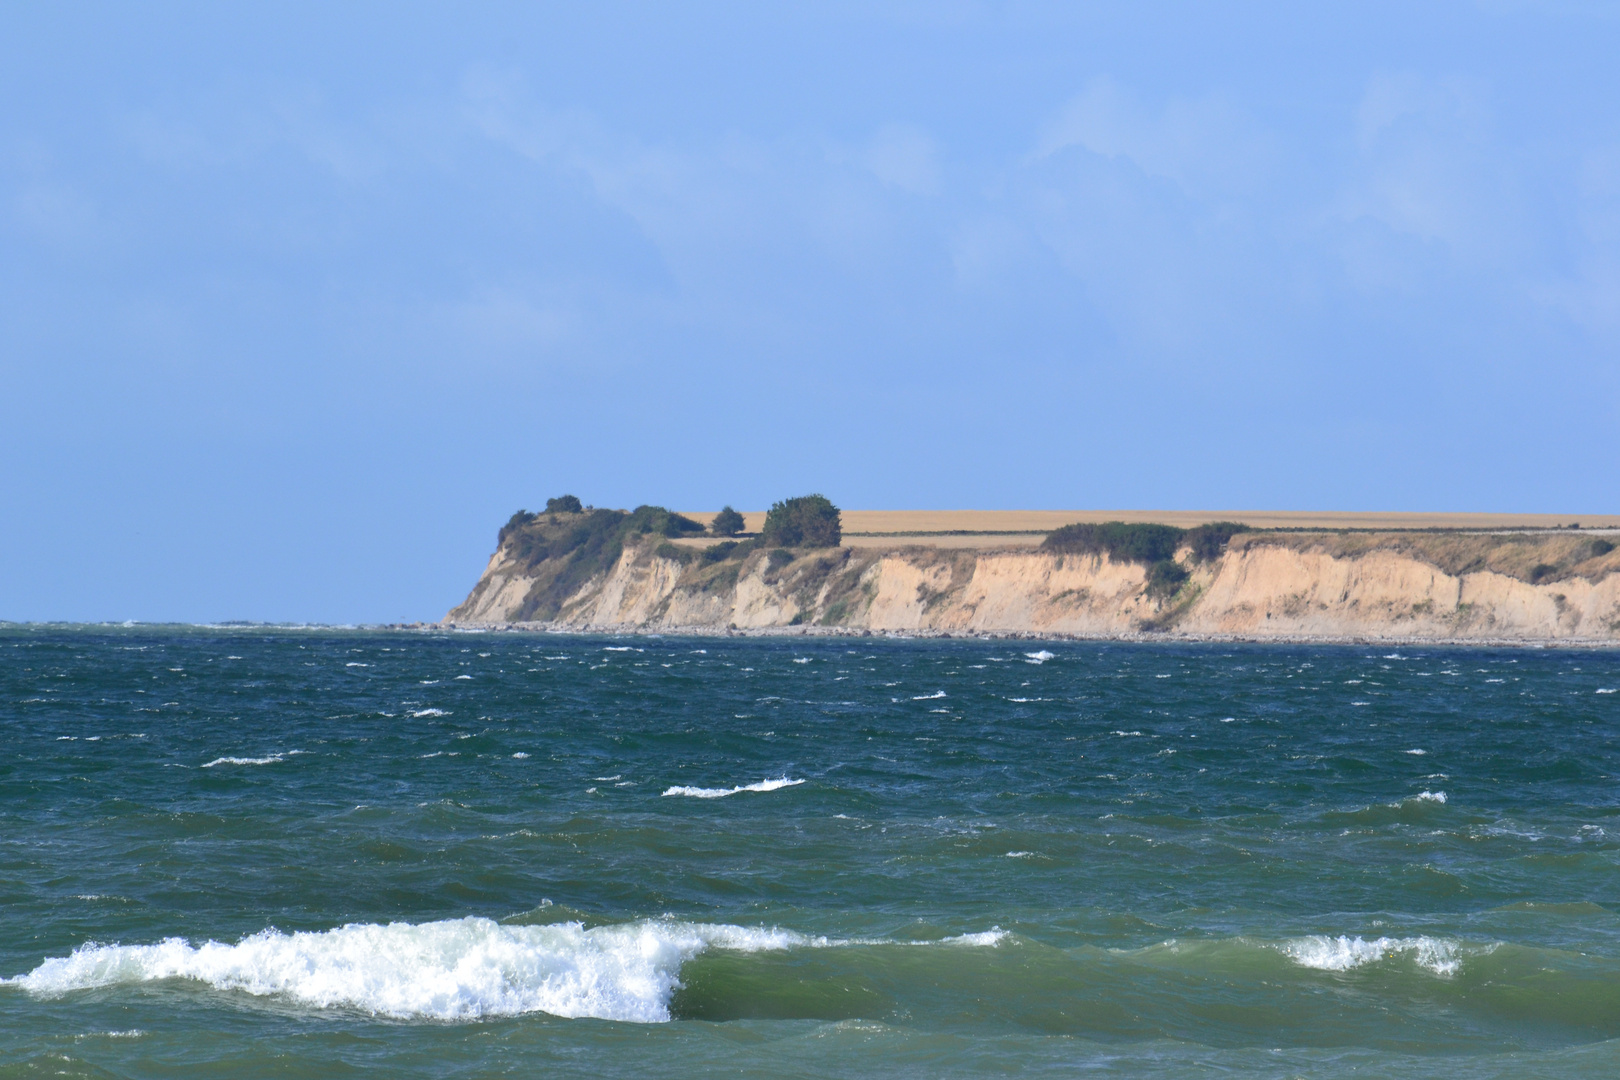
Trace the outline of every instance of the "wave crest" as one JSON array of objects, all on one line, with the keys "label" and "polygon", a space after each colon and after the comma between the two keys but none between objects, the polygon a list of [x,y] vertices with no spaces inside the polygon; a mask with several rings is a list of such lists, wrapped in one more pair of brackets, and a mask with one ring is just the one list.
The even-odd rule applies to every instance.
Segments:
[{"label": "wave crest", "polygon": [[1450,977],[1460,969],[1463,959],[1462,945],[1455,940],[1425,936],[1405,938],[1380,937],[1370,940],[1357,936],[1310,935],[1283,943],[1279,949],[1300,966],[1325,971],[1345,971],[1380,962],[1395,956],[1408,956],[1418,965],[1437,975]]},{"label": "wave crest", "polygon": [[196,980],[218,989],[281,997],[318,1008],[347,1007],[389,1018],[459,1020],[534,1012],[639,1022],[665,1022],[681,964],[708,947],[750,952],[829,943],[788,931],[657,920],[587,929],[579,923],[510,927],[479,916],[427,923],[353,924],[322,932],[283,933],[270,928],[229,945],[212,940],[197,946],[177,937],[148,945],[85,944],[66,957],[48,959],[30,972],[4,982],[45,997],[77,990],[176,979]]},{"label": "wave crest", "polygon": [[995,949],[1009,936],[999,928],[926,942],[832,939],[779,929],[655,919],[589,928],[577,921],[538,925],[501,924],[479,916],[425,923],[351,924],[327,931],[286,933],[269,928],[230,945],[212,940],[196,946],[178,937],[147,945],[85,944],[66,957],[48,958],[29,973],[0,982],[46,998],[76,991],[177,979],[192,980],[220,990],[282,998],[314,1008],[349,1008],[394,1019],[463,1021],[536,1012],[641,1023],[667,1022],[683,963],[710,949],[747,953],[859,945],[930,945]]},{"label": "wave crest", "polygon": [[768,792],[805,783],[802,779],[795,779],[784,777],[763,780],[757,783],[729,788],[705,788],[693,786],[671,786],[661,793],[664,796],[681,796],[710,799],[724,797],[742,792]]}]

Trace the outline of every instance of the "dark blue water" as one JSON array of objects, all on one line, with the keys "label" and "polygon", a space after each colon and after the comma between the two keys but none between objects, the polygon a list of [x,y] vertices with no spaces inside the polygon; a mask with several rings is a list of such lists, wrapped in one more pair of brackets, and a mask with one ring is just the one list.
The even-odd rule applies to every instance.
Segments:
[{"label": "dark blue water", "polygon": [[64,1076],[941,1075],[1091,1071],[1134,1076],[1610,1076],[1620,1068],[1620,652],[816,639],[587,638],[540,635],[135,627],[0,629],[0,1076]]}]

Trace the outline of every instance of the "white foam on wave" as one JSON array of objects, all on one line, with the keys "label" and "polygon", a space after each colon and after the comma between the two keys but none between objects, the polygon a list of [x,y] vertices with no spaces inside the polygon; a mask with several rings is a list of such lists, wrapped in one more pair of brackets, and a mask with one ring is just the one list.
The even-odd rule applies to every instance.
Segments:
[{"label": "white foam on wave", "polygon": [[[425,923],[351,924],[327,931],[286,934],[270,928],[231,944],[209,941],[197,946],[177,937],[148,945],[85,944],[66,957],[48,958],[29,973],[0,981],[41,997],[54,997],[78,990],[143,984],[163,980],[192,980],[219,990],[279,998],[315,1008],[348,1008],[383,1017],[458,1021],[533,1013],[648,1023],[669,1021],[669,1004],[683,963],[708,949],[753,952],[892,942],[827,939],[780,929],[694,923],[665,919],[589,928],[575,921],[541,926],[509,926],[479,916]],[[1008,935],[998,928],[944,939],[937,944],[994,948]]]},{"label": "white foam on wave", "polygon": [[204,768],[211,768],[223,765],[252,766],[257,765],[265,765],[282,762],[285,758],[281,753],[269,756],[254,758],[227,756],[217,758],[200,766]]},{"label": "white foam on wave", "polygon": [[708,799],[724,797],[743,792],[768,792],[805,783],[802,779],[794,779],[783,777],[763,780],[757,783],[729,788],[705,788],[693,786],[672,786],[661,792],[662,796],[683,796]]},{"label": "white foam on wave", "polygon": [[1607,694],[1612,694],[1620,692],[1620,688],[1599,688],[1594,693],[1602,695]]},{"label": "white foam on wave", "polygon": [[1039,664],[1051,659],[1055,658],[1055,654],[1049,651],[1043,649],[1032,653],[1025,653],[1024,655],[1029,662]]},{"label": "white foam on wave", "polygon": [[917,701],[942,699],[947,697],[946,691],[940,690],[930,694],[913,696],[910,700]]},{"label": "white foam on wave", "polygon": [[450,714],[444,710],[432,707],[413,711],[409,714],[414,718],[445,716]]},{"label": "white foam on wave", "polygon": [[1460,944],[1454,940],[1424,936],[1405,938],[1382,937],[1370,940],[1357,936],[1311,935],[1289,941],[1280,946],[1281,951],[1300,966],[1324,971],[1345,971],[1381,962],[1392,957],[1409,957],[1419,966],[1439,976],[1451,976],[1459,970],[1463,959]]},{"label": "white foam on wave", "polygon": [[1433,791],[1425,790],[1410,798],[1415,801],[1430,801],[1444,804],[1448,801],[1445,791]]}]

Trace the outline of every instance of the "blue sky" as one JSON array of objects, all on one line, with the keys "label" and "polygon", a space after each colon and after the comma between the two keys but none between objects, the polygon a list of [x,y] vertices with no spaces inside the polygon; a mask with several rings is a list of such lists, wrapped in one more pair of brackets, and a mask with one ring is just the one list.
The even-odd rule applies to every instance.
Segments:
[{"label": "blue sky", "polygon": [[363,620],[436,618],[467,592],[509,512],[568,490],[599,506],[754,507],[814,489],[852,508],[1264,508],[1615,512],[1620,483],[1620,5],[1612,3],[890,4],[298,4],[8,5],[0,77],[0,619]]}]

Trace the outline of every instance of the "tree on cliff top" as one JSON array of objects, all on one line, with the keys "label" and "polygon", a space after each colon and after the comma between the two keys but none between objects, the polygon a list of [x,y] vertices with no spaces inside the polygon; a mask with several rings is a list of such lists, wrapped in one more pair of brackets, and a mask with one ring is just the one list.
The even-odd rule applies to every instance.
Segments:
[{"label": "tree on cliff top", "polygon": [[775,503],[768,512],[761,536],[763,545],[782,547],[838,547],[841,543],[841,515],[839,509],[829,500],[817,493]]},{"label": "tree on cliff top", "polygon": [[742,532],[745,526],[743,515],[727,505],[714,517],[711,523],[711,530],[714,535],[721,536],[734,536]]},{"label": "tree on cliff top", "polygon": [[573,495],[565,495],[548,499],[546,506],[546,513],[580,513],[584,510],[580,499]]}]

